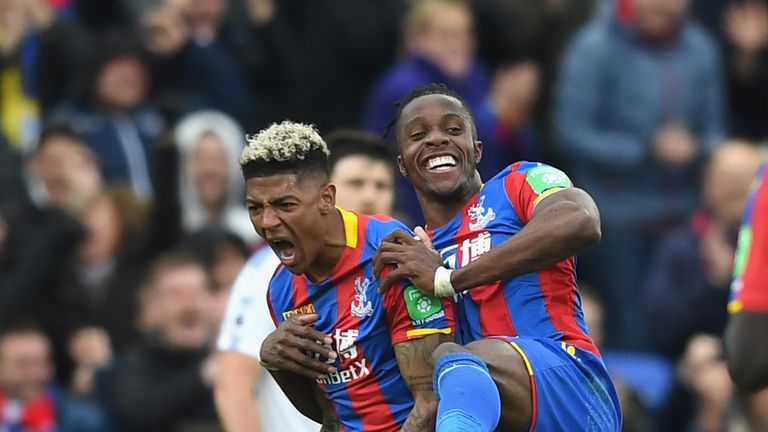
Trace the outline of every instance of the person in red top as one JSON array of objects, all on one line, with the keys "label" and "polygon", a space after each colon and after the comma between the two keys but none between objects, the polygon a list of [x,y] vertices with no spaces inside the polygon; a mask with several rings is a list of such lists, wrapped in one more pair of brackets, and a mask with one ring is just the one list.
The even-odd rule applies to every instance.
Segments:
[{"label": "person in red top", "polygon": [[725,337],[727,360],[731,376],[738,387],[750,391],[768,387],[768,318],[768,185],[765,180],[767,170],[765,163],[760,170],[754,184],[752,195],[748,201],[740,233],[734,268],[734,278],[731,288],[731,298],[728,307],[731,314]]}]

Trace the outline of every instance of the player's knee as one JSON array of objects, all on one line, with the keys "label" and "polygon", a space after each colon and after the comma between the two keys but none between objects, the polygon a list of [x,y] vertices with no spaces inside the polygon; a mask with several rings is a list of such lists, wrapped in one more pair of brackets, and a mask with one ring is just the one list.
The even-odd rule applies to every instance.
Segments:
[{"label": "player's knee", "polygon": [[454,353],[467,352],[467,351],[463,346],[456,343],[450,342],[446,342],[439,345],[432,353],[431,358],[433,366],[437,364],[441,358],[448,354]]}]

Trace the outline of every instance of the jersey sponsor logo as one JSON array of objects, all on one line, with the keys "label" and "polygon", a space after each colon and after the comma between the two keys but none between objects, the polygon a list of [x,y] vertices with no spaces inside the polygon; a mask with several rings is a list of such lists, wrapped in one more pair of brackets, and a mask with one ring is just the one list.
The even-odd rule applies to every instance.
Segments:
[{"label": "jersey sponsor logo", "polygon": [[[486,231],[482,231],[473,237],[464,240],[458,245],[452,245],[440,250],[440,254],[443,259],[443,263],[449,268],[456,269],[464,266],[475,260],[492,249],[492,238],[490,233]],[[457,260],[457,250],[460,252],[461,260],[459,264]]]},{"label": "jersey sponsor logo", "polygon": [[551,166],[542,164],[527,171],[525,178],[527,182],[537,195],[554,188],[567,188],[572,186],[571,182],[565,173]]},{"label": "jersey sponsor logo", "polygon": [[412,320],[414,326],[422,325],[445,316],[441,302],[439,298],[425,294],[412,285],[410,285],[404,291],[404,297],[409,315]]},{"label": "jersey sponsor logo", "polygon": [[319,384],[339,384],[354,381],[364,377],[370,375],[370,369],[369,369],[365,358],[356,361],[346,369],[327,374],[321,378],[319,378],[315,381]]},{"label": "jersey sponsor logo", "polygon": [[495,219],[495,211],[490,207],[486,210],[484,207],[485,194],[479,198],[478,202],[470,207],[468,211],[468,215],[470,219],[469,225],[469,229],[473,231],[485,228],[489,223]]},{"label": "jersey sponsor logo", "polygon": [[364,318],[373,314],[372,302],[367,299],[367,290],[371,282],[368,278],[358,277],[355,281],[355,300],[351,304],[351,314],[359,318]]},{"label": "jersey sponsor logo", "polygon": [[[370,375],[370,370],[366,358],[360,358],[356,343],[359,336],[359,329],[335,329],[333,336],[335,349],[339,355],[338,360],[341,364],[348,364],[348,367],[341,369],[317,379],[316,382],[320,384],[339,384],[354,381],[363,377]],[[315,354],[315,358],[328,364],[334,364],[337,360],[324,359]]]},{"label": "jersey sponsor logo", "polygon": [[314,304],[310,303],[299,307],[295,309],[283,312],[282,315],[284,320],[297,315],[311,314],[316,313],[316,310]]}]

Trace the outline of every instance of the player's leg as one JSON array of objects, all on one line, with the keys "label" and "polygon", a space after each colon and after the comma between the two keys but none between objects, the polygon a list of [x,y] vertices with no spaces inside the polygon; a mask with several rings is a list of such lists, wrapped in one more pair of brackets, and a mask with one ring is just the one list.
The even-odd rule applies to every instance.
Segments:
[{"label": "player's leg", "polygon": [[505,340],[487,339],[473,342],[465,346],[452,343],[442,344],[433,352],[435,393],[439,401],[436,432],[461,430],[466,432],[502,430],[509,431],[522,430],[530,424],[532,411],[531,378],[524,360]]}]

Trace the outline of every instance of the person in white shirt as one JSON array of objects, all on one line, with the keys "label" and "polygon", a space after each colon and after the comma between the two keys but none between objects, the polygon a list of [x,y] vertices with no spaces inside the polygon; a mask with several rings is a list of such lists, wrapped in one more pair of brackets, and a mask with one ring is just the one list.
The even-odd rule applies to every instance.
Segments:
[{"label": "person in white shirt", "polygon": [[[218,369],[214,386],[216,406],[220,419],[228,432],[288,431],[292,432],[317,431],[320,425],[306,418],[296,410],[269,374],[264,372],[259,363],[259,352],[263,339],[275,329],[266,302],[267,286],[279,262],[270,248],[265,245],[254,253],[241,271],[233,286],[217,344],[220,352],[217,362]],[[367,214],[391,215],[394,203],[395,160],[387,142],[363,131],[340,130],[325,137],[331,151],[332,181],[337,187],[336,200],[339,207]]]}]

